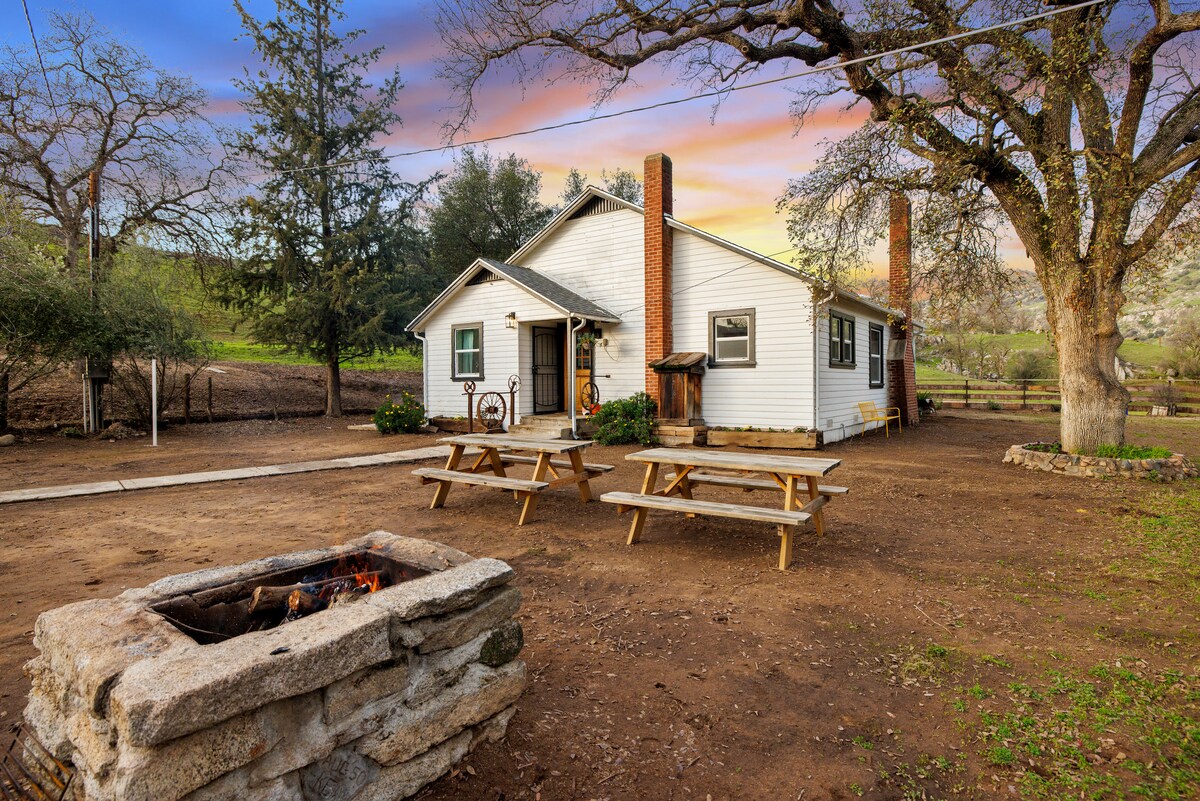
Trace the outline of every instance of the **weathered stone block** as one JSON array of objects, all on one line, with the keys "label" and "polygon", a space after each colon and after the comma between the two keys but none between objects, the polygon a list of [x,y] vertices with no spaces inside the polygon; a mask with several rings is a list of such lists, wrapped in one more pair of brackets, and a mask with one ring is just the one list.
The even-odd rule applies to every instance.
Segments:
[{"label": "weathered stone block", "polygon": [[308,766],[299,774],[304,801],[351,801],[369,783],[375,780],[380,772],[379,766],[361,755],[351,748],[341,748],[329,755],[326,759]]},{"label": "weathered stone block", "polygon": [[147,658],[178,652],[197,645],[192,640],[161,618],[138,605],[115,600],[93,600],[67,605],[40,615],[35,626],[34,644],[67,688],[80,696],[85,706],[95,714],[103,716],[112,684],[128,667]]},{"label": "weathered stone block", "polygon": [[417,538],[400,536],[379,530],[353,541],[348,544],[377,548],[380,553],[389,557],[423,569],[438,572],[473,561],[473,557],[461,551],[439,543]]},{"label": "weathered stone block", "polygon": [[263,756],[284,736],[273,727],[268,715],[252,713],[239,716],[197,733],[174,740],[158,747],[142,748],[127,746],[123,749],[114,771],[113,788],[116,796],[124,801],[174,801],[226,774]]},{"label": "weathered stone block", "polygon": [[481,633],[488,630],[513,617],[519,610],[521,599],[520,591],[517,587],[504,586],[490,591],[483,595],[475,606],[465,611],[451,614],[419,619],[406,626],[393,627],[393,633],[400,635],[403,646],[416,648],[421,654],[457,647],[473,639]]},{"label": "weathered stone block", "polygon": [[487,590],[510,581],[515,574],[507,564],[498,560],[485,558],[475,560],[439,573],[431,574],[372,594],[362,602],[384,610],[391,615],[393,627],[418,618],[449,613],[474,603]]},{"label": "weathered stone block", "polygon": [[51,699],[35,688],[30,694],[24,712],[24,720],[36,737],[57,759],[64,760],[70,758],[72,749],[68,731],[68,723],[64,711]]},{"label": "weathered stone block", "polygon": [[508,725],[518,709],[515,704],[495,715],[472,729],[471,751],[475,749],[482,742],[492,743],[497,742],[503,738],[507,730]]},{"label": "weathered stone block", "polygon": [[301,793],[298,774],[292,774],[278,778],[266,784],[254,788],[249,785],[247,771],[243,769],[226,775],[186,796],[182,801],[298,801],[301,797]]},{"label": "weathered stone block", "polygon": [[498,627],[489,634],[480,651],[480,662],[490,667],[498,667],[515,659],[523,647],[523,629],[520,623],[514,620],[509,620]]},{"label": "weathered stone block", "polygon": [[359,752],[381,764],[389,766],[404,762],[455,735],[463,729],[486,720],[514,703],[523,691],[526,679],[525,664],[515,660],[495,670],[479,665],[471,666],[461,680],[418,709],[402,707],[393,710],[379,730],[363,738],[358,745]]},{"label": "weathered stone block", "polygon": [[78,766],[102,779],[106,778],[118,757],[116,732],[108,721],[82,710],[71,716],[70,722],[70,738],[76,750],[72,760]]},{"label": "weathered stone block", "polygon": [[372,701],[401,692],[407,687],[410,670],[406,658],[397,661],[363,670],[335,682],[325,689],[324,721],[329,722],[338,721]]},{"label": "weathered stone block", "polygon": [[452,766],[462,759],[471,748],[472,734],[469,730],[446,740],[422,754],[403,763],[382,769],[377,778],[353,801],[398,801],[412,796],[424,786],[446,774]]},{"label": "weathered stone block", "polygon": [[386,612],[364,603],[336,607],[270,631],[248,634],[217,644],[195,647],[182,653],[142,661],[128,669],[112,693],[112,714],[124,739],[136,746],[151,746],[186,735],[272,701],[310,692],[391,657]]}]

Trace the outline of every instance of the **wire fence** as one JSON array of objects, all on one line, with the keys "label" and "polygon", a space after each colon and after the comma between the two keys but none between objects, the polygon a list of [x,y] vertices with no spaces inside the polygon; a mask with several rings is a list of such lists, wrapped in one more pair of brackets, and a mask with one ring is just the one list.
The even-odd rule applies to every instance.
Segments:
[{"label": "wire fence", "polygon": [[[1062,406],[1058,379],[992,381],[973,379],[959,381],[918,381],[918,391],[929,395],[937,403],[946,408],[981,408],[1028,409],[1058,411]],[[1171,413],[1188,414],[1200,414],[1200,382],[1168,379],[1152,380],[1139,379],[1122,382],[1132,397],[1128,408],[1132,412],[1148,412],[1154,407],[1174,407]]]}]

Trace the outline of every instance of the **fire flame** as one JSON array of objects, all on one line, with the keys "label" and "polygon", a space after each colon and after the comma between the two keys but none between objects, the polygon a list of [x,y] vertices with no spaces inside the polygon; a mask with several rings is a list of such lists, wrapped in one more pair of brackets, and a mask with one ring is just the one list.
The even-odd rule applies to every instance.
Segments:
[{"label": "fire flame", "polygon": [[381,574],[377,572],[369,573],[355,572],[355,586],[360,589],[365,588],[366,592],[373,593],[381,589],[382,584],[381,579]]}]

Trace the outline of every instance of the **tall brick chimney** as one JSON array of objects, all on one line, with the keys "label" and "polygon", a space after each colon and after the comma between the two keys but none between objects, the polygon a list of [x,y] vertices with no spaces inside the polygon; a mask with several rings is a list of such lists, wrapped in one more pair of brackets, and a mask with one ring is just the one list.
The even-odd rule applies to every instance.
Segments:
[{"label": "tall brick chimney", "polygon": [[889,307],[904,312],[905,318],[893,320],[890,332],[893,343],[899,340],[904,342],[902,358],[892,358],[899,355],[889,347],[887,365],[888,387],[888,405],[899,407],[902,421],[906,426],[919,422],[915,373],[914,330],[911,326],[912,309],[911,262],[911,203],[903,192],[893,192],[890,199],[889,220]]},{"label": "tall brick chimney", "polygon": [[[672,163],[666,155],[659,153],[646,157],[644,165],[644,240],[645,358],[647,364],[672,352],[672,230],[666,224],[664,216],[673,214]],[[646,392],[660,403],[658,375],[648,367],[644,369]]]}]

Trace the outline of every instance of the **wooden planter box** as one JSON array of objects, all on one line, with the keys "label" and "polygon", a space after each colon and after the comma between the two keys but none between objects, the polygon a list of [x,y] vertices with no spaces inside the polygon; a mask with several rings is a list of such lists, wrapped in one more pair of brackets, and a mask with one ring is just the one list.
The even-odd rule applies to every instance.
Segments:
[{"label": "wooden planter box", "polygon": [[[452,433],[468,433],[468,421],[465,419],[461,419],[442,417],[434,417],[429,419],[429,424],[436,427],[440,431]],[[483,429],[482,425],[476,424],[476,433],[482,433]]]},{"label": "wooden planter box", "polygon": [[711,446],[734,445],[747,447],[809,449],[819,449],[822,445],[820,432],[797,432],[741,431],[715,430],[710,428],[707,433],[707,444]]}]

